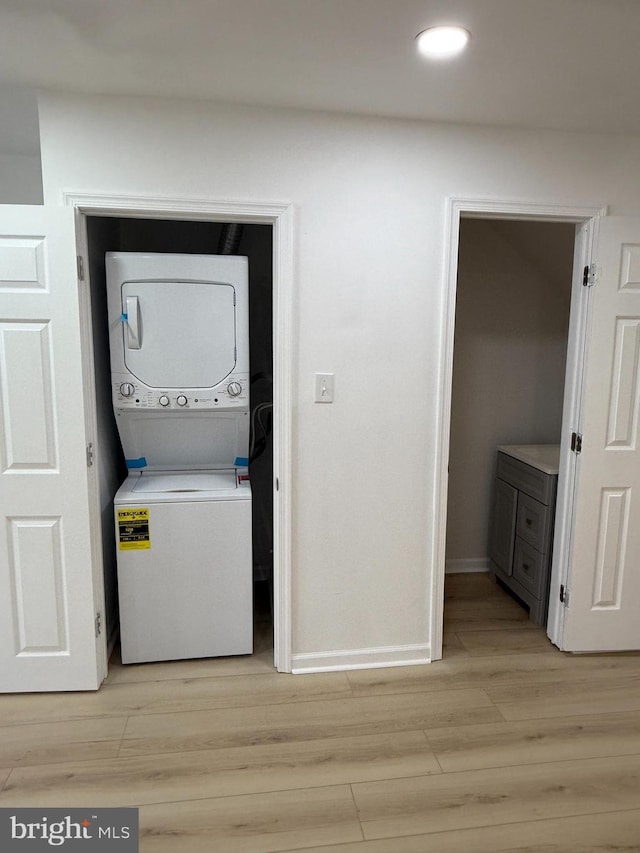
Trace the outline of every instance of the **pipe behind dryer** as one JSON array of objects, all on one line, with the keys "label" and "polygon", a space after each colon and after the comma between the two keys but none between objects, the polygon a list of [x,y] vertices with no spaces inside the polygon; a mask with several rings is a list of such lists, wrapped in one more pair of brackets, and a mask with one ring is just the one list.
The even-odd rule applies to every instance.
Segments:
[{"label": "pipe behind dryer", "polygon": [[236,223],[229,223],[223,225],[219,239],[218,254],[223,255],[233,255],[238,254],[241,239],[243,232],[243,225]]}]

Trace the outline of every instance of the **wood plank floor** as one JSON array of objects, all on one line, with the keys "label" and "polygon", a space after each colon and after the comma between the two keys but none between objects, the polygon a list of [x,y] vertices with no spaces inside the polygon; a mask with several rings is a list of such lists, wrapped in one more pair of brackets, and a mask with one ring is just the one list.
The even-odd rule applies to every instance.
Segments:
[{"label": "wood plank floor", "polygon": [[444,659],[432,665],[301,676],[275,674],[265,629],[258,654],[247,658],[123,666],[114,659],[107,681],[98,693],[1,696],[0,701],[0,807],[138,806],[140,810],[141,853],[265,853],[300,850],[322,853],[594,853],[598,851],[640,851],[640,654],[572,656],[558,652],[518,605],[485,575],[453,575],[446,580]]}]

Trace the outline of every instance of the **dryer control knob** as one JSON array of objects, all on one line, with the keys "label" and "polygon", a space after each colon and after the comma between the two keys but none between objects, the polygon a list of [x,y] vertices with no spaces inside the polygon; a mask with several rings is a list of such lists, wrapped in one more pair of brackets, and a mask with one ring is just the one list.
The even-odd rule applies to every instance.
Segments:
[{"label": "dryer control knob", "polygon": [[121,395],[126,398],[131,397],[134,393],[135,389],[132,383],[125,382],[120,385],[119,390]]},{"label": "dryer control knob", "polygon": [[165,407],[169,405],[170,401],[169,397],[165,395],[161,395],[158,401],[161,406]]},{"label": "dryer control knob", "polygon": [[228,394],[232,397],[238,397],[242,392],[242,386],[240,382],[235,381],[228,384],[227,389]]},{"label": "dryer control knob", "polygon": [[176,401],[179,406],[186,406],[188,401],[186,396],[184,395],[179,395]]}]

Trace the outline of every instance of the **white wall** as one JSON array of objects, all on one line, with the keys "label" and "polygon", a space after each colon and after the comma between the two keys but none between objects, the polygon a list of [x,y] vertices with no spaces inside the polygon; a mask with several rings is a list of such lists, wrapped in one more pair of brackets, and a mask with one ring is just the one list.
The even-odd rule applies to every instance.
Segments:
[{"label": "white wall", "polygon": [[447,526],[447,570],[488,567],[488,529],[497,444],[557,444],[560,440],[575,231],[572,224],[465,219],[461,221],[458,263]]},{"label": "white wall", "polygon": [[[509,131],[158,100],[105,99],[51,95],[42,100],[40,116],[45,202],[59,205],[63,190],[226,200],[290,201],[295,207],[296,325],[291,331],[297,348],[297,384],[294,407],[293,641],[295,654],[426,644],[434,523],[434,491],[443,293],[444,216],[446,196],[476,196],[591,205],[609,202],[616,213],[640,212],[640,146],[637,139]],[[336,403],[319,407],[311,401],[314,371],[336,373]]]},{"label": "white wall", "polygon": [[38,119],[37,96],[35,90],[0,83],[0,204],[42,204],[43,194],[40,153],[38,139]]},{"label": "white wall", "polygon": [[42,204],[43,195],[40,158],[36,155],[26,155],[11,153],[0,153],[0,203],[7,204]]}]

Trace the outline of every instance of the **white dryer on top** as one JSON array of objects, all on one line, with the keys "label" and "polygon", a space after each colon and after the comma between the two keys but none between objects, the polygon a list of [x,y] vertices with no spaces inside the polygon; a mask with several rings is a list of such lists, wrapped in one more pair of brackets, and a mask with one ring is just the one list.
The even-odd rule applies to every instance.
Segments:
[{"label": "white dryer on top", "polygon": [[131,467],[169,467],[228,466],[247,456],[249,425],[248,260],[243,256],[155,254],[110,252],[106,256],[107,288],[113,405],[126,458]]}]

